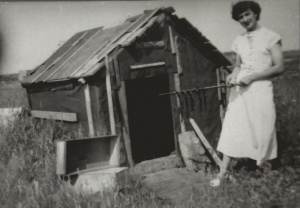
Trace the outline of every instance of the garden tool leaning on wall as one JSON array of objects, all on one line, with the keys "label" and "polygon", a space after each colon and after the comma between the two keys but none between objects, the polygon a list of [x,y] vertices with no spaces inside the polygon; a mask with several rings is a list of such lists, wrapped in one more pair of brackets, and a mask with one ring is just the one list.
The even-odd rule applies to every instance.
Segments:
[{"label": "garden tool leaning on wall", "polygon": [[206,91],[210,89],[232,87],[228,85],[223,84],[221,85],[211,86],[207,87],[190,89],[181,91],[177,91],[159,94],[160,95],[177,95],[180,102],[180,109],[184,120],[188,120],[191,124],[194,130],[195,131],[186,131],[179,134],[179,145],[183,159],[185,163],[188,170],[191,171],[196,171],[200,168],[197,166],[197,162],[199,163],[203,162],[201,158],[203,158],[205,151],[199,142],[199,139],[207,150],[214,161],[218,165],[221,170],[222,168],[222,162],[203,134],[199,127],[196,123],[191,117],[195,109],[195,100],[196,96],[199,100],[199,104],[200,112],[204,112],[207,108],[207,104]]}]

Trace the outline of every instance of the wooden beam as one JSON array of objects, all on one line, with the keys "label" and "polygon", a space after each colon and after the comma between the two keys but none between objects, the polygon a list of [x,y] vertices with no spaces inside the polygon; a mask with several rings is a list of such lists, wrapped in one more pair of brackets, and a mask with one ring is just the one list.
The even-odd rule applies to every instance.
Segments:
[{"label": "wooden beam", "polygon": [[61,175],[67,174],[66,173],[66,142],[64,141],[56,141],[56,174]]},{"label": "wooden beam", "polygon": [[32,110],[31,113],[32,117],[40,118],[51,119],[64,121],[75,122],[79,119],[77,119],[77,114],[75,113],[61,112],[43,111],[36,110]]},{"label": "wooden beam", "polygon": [[131,142],[130,137],[129,122],[128,118],[127,105],[126,90],[125,81],[121,81],[121,86],[118,92],[119,101],[120,103],[120,107],[122,114],[121,118],[122,126],[122,134],[125,146],[126,157],[130,167],[134,167],[134,163],[132,155]]},{"label": "wooden beam", "polygon": [[117,57],[114,57],[113,60],[116,78],[116,82],[118,88],[119,87],[121,86],[121,80],[119,68],[119,65]]},{"label": "wooden beam", "polygon": [[172,28],[172,26],[169,26],[169,31],[170,41],[172,55],[173,54],[177,53],[176,52],[175,44]]},{"label": "wooden beam", "polygon": [[[175,43],[174,41],[176,52],[176,58],[177,72],[178,73],[174,74],[175,87],[175,91],[181,91],[180,83],[180,79],[179,75],[183,72],[180,59],[180,53],[178,47],[178,36],[175,36]],[[182,113],[182,111],[180,111],[179,114],[180,125],[181,129],[181,133],[185,132],[186,130],[186,129]],[[179,98],[176,96],[177,101],[177,105],[180,110],[183,106],[181,106]]]},{"label": "wooden beam", "polygon": [[178,74],[182,74],[183,72],[182,66],[180,58],[182,57],[180,57],[181,55],[179,49],[179,40],[178,36],[175,36],[175,42],[176,54],[177,70]]},{"label": "wooden beam", "polygon": [[138,49],[148,49],[146,48],[155,49],[160,49],[165,47],[165,45],[164,41],[150,41],[146,42],[140,42],[136,43],[135,48]]},{"label": "wooden beam", "polygon": [[[181,91],[180,86],[180,80],[179,75],[180,74],[176,73],[174,74],[175,90],[175,91],[179,91],[177,92]],[[181,112],[179,109],[179,120],[181,129],[181,133],[185,132],[186,130],[184,120]],[[180,103],[180,101],[177,95],[176,97],[177,101],[177,105],[180,110],[182,107]]]},{"label": "wooden beam", "polygon": [[212,157],[215,162],[220,168],[221,169],[223,169],[223,164],[221,160],[216,153],[209,143],[200,129],[196,123],[192,118],[190,118],[190,122],[196,133],[200,139],[204,146],[205,146],[209,153]]},{"label": "wooden beam", "polygon": [[[224,110],[224,112],[226,108],[228,103],[228,97],[229,93],[227,89],[228,88],[222,88],[221,91],[221,95],[223,103]],[[221,81],[226,82],[226,80],[227,76],[231,73],[228,72],[228,68],[224,67],[220,67],[222,68],[219,68],[220,74],[220,80],[223,80]],[[225,112],[224,113],[225,115]]]},{"label": "wooden beam", "polygon": [[70,173],[67,174],[64,176],[69,177],[73,175],[77,175],[85,173],[89,173],[95,171],[103,170],[113,168],[120,167],[117,165],[104,165],[106,166],[101,166],[97,167],[89,168],[82,170],[80,170]]},{"label": "wooden beam", "polygon": [[[221,88],[218,88],[218,95],[219,103],[220,115],[221,121],[223,124],[224,116],[224,109],[222,103],[221,89],[222,90]],[[217,81],[217,85],[221,85],[220,78],[220,72],[218,67],[216,70]]]},{"label": "wooden beam", "polygon": [[130,66],[131,70],[134,70],[147,68],[151,67],[164,66],[165,64],[165,62],[159,62],[155,63],[151,63],[147,64],[137,65]]},{"label": "wooden beam", "polygon": [[114,114],[113,103],[112,99],[111,84],[110,72],[108,56],[105,56],[106,74],[106,85],[108,101],[109,115],[110,122],[111,134],[114,135],[116,134],[116,130]]},{"label": "wooden beam", "polygon": [[88,121],[89,133],[91,137],[94,137],[95,135],[94,125],[92,115],[92,108],[91,103],[90,90],[89,85],[87,82],[85,85],[85,91],[84,89],[85,95],[86,108]]}]

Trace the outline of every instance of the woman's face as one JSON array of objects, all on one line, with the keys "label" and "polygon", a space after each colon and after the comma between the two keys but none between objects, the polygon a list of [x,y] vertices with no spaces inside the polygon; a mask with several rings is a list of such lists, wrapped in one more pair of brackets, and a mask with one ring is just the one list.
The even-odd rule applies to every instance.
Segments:
[{"label": "woman's face", "polygon": [[252,10],[249,9],[244,12],[238,15],[238,20],[243,27],[248,31],[252,31],[256,29],[257,23],[257,18],[256,20],[257,15],[255,13],[254,14]]}]

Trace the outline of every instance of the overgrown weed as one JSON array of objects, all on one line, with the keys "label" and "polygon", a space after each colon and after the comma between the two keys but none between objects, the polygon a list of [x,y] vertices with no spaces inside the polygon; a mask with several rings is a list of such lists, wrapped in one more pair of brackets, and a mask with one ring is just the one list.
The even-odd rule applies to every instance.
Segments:
[{"label": "overgrown weed", "polygon": [[20,118],[6,128],[1,128],[0,131],[3,140],[0,145],[0,199],[1,207],[7,208],[18,207],[23,208],[40,207],[85,208],[108,207],[171,207],[169,202],[159,199],[150,191],[140,191],[141,189],[138,178],[130,180],[127,186],[116,190],[112,193],[85,194],[76,190],[67,182],[60,179],[55,172],[56,159],[55,140],[62,140],[82,138],[82,132],[72,131],[61,123],[50,120],[39,120],[31,118]]}]

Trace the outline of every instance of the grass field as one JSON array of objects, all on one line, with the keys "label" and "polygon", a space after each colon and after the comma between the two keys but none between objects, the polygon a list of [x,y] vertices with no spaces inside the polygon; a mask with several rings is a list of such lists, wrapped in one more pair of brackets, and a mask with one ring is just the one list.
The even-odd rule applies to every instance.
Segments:
[{"label": "grass field", "polygon": [[[56,207],[85,208],[108,207],[126,207],[130,208],[157,207],[177,207],[176,204],[158,198],[150,191],[142,191],[139,182],[139,178],[133,178],[131,183],[127,186],[112,193],[96,194],[89,195],[75,192],[70,186],[59,179],[55,173],[55,146],[53,141],[58,139],[75,138],[81,138],[77,133],[67,131],[62,123],[50,121],[37,121],[30,118],[23,118],[6,128],[0,128],[1,141],[0,148],[0,207],[7,208]],[[294,53],[286,54],[286,72],[281,76],[273,80],[277,115],[278,140],[280,148],[280,156],[277,162],[278,169],[274,170],[266,169],[250,171],[244,168],[240,169],[234,173],[238,183],[227,183],[219,188],[210,188],[195,192],[185,207],[223,207],[249,208],[256,207],[265,207],[269,208],[284,207],[292,208],[300,206],[300,107],[300,84],[299,51]],[[11,107],[28,106],[26,99],[26,93],[12,81],[10,88],[0,87],[0,96],[6,99],[1,99],[0,107]]]}]

